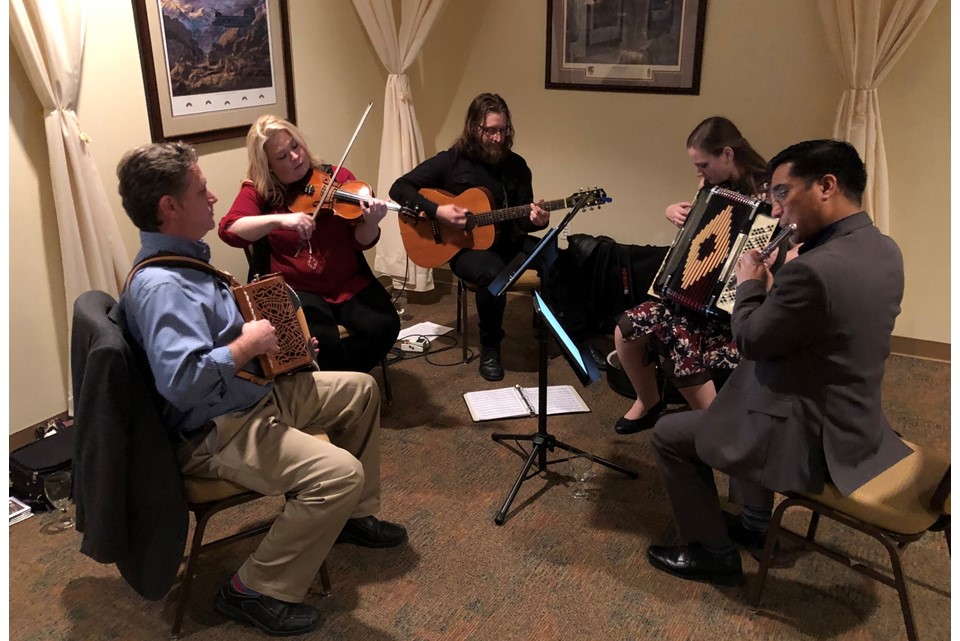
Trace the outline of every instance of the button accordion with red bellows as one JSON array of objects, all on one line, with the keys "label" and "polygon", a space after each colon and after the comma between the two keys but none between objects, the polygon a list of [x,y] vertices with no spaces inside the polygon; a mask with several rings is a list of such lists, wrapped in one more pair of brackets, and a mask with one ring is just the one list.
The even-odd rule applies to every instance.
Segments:
[{"label": "button accordion with red bellows", "polygon": [[735,301],[736,279],[734,267],[741,254],[751,249],[764,247],[774,235],[778,221],[770,216],[772,206],[761,200],[719,187],[703,188],[698,192],[684,225],[676,237],[651,286],[650,293],[684,308],[715,318],[729,318]]}]

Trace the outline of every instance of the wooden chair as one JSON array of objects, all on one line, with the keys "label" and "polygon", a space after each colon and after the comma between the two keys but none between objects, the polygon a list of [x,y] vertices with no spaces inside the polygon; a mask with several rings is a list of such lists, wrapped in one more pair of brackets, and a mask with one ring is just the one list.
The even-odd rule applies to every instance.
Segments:
[{"label": "wooden chair", "polygon": [[[273,518],[266,522],[260,522],[240,532],[205,543],[203,539],[209,521],[216,513],[267,497],[226,480],[195,477],[185,477],[183,483],[189,509],[194,516],[196,524],[185,568],[181,580],[172,629],[173,638],[178,638],[182,626],[182,622],[199,558],[204,552],[240,541],[266,532],[273,525]],[[331,584],[325,561],[319,569],[319,584],[315,583],[311,591],[327,596],[331,590]],[[316,437],[329,442],[329,438],[324,434],[317,434]]]},{"label": "wooden chair", "polygon": [[[920,539],[926,531],[944,531],[949,555],[950,549],[950,463],[938,454],[909,443],[914,452],[845,498],[829,483],[821,494],[809,495],[789,492],[773,513],[759,570],[752,605],[758,609],[776,541],[781,539],[799,544],[847,566],[861,574],[876,580],[897,590],[909,641],[917,641],[917,635],[903,571],[900,552],[910,543]],[[884,546],[889,554],[892,576],[856,561],[841,551],[814,541],[820,517],[824,517],[874,538]],[[781,524],[784,513],[791,507],[803,507],[811,511],[811,519],[805,536],[785,528]]]},{"label": "wooden chair", "polygon": [[[458,302],[456,328],[457,333],[461,334],[462,356],[462,363],[468,363],[469,327],[466,322],[469,310],[467,292],[477,292],[477,285],[458,278],[458,287],[457,298]],[[540,287],[540,278],[534,270],[526,270],[517,280],[508,292],[523,292],[528,293],[532,296],[532,292]],[[534,314],[534,327],[536,324],[536,318]]]}]

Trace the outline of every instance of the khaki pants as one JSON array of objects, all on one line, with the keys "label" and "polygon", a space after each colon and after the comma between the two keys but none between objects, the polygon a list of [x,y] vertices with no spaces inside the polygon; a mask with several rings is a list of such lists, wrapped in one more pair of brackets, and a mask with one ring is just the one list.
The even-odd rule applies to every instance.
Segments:
[{"label": "khaki pants", "polygon": [[[281,377],[260,403],[248,410],[218,417],[212,430],[180,445],[178,454],[184,475],[225,479],[265,495],[288,495],[286,505],[256,550],[239,569],[240,578],[249,588],[283,601],[301,602],[347,519],[372,515],[379,511],[380,472],[379,467],[379,390],[372,376],[351,372],[310,372]],[[330,443],[311,436],[324,431],[330,439]]]}]

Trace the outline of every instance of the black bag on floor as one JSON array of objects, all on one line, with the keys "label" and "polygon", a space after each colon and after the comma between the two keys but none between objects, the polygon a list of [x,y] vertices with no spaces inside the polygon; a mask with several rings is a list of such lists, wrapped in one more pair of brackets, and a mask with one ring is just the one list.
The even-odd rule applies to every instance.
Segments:
[{"label": "black bag on floor", "polygon": [[54,471],[71,470],[74,445],[74,429],[67,427],[62,427],[54,434],[13,450],[10,454],[10,469],[11,493],[37,511],[42,511],[52,509],[44,494],[44,478]]},{"label": "black bag on floor", "polygon": [[664,246],[636,245],[622,244],[609,237],[575,234],[568,238],[568,250],[575,256],[585,278],[588,282],[589,296],[586,302],[595,315],[601,333],[611,333],[618,317],[624,312],[648,298],[648,290],[669,248]]}]

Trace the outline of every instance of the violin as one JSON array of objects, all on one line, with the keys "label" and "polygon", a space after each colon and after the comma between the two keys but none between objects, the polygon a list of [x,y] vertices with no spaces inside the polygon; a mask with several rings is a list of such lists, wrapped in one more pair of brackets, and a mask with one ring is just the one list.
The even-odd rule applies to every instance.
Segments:
[{"label": "violin", "polygon": [[[371,186],[363,181],[355,180],[330,185],[331,175],[318,169],[313,168],[302,188],[288,199],[287,206],[293,212],[311,212],[313,219],[322,212],[335,215],[350,221],[358,222],[363,213],[360,203],[375,197]],[[402,208],[398,203],[387,202],[388,210],[399,212]],[[321,201],[326,192],[326,200]]]}]

